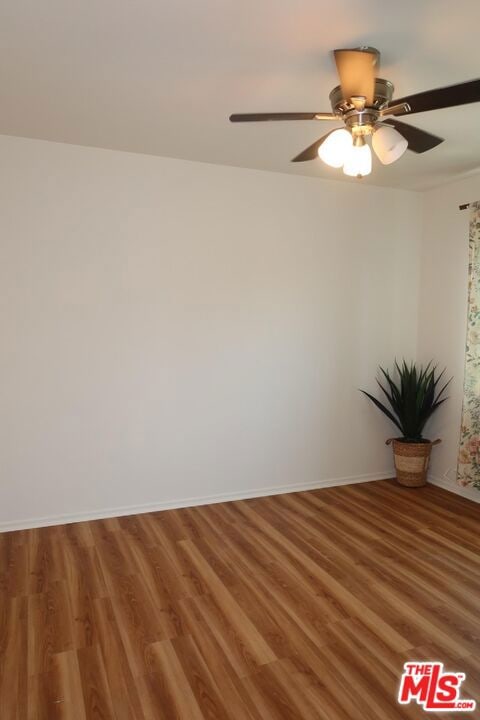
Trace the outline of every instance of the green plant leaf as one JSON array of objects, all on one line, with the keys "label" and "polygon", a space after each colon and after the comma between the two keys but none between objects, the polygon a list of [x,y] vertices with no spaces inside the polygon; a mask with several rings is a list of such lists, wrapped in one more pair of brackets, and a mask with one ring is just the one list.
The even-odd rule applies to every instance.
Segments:
[{"label": "green plant leaf", "polygon": [[402,431],[402,428],[398,421],[392,413],[379,401],[373,396],[369,393],[363,390],[360,391],[365,394],[388,418]]}]

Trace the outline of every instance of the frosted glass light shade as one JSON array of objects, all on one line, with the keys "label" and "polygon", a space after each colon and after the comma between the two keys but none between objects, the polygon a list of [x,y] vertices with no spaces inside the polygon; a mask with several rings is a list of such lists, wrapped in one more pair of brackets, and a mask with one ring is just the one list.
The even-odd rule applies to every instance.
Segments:
[{"label": "frosted glass light shade", "polygon": [[352,135],[345,129],[338,129],[330,134],[318,149],[318,154],[321,160],[330,166],[335,168],[339,168],[343,166],[347,154],[352,146]]},{"label": "frosted glass light shade", "polygon": [[399,159],[404,153],[408,146],[407,140],[393,127],[387,125],[383,125],[374,132],[372,139],[372,146],[377,156],[384,165],[390,164]]},{"label": "frosted glass light shade", "polygon": [[355,177],[362,177],[371,173],[372,165],[372,156],[370,148],[367,144],[357,146],[352,146],[350,149],[345,161],[343,169],[344,174]]}]

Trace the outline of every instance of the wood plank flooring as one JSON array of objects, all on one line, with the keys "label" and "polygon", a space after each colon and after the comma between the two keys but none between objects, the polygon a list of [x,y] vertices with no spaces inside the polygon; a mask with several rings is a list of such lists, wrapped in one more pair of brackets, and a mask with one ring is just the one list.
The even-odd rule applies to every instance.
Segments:
[{"label": "wood plank flooring", "polygon": [[[462,695],[480,700],[480,506],[431,486],[415,490],[401,488],[387,481],[10,533],[0,534],[0,720],[388,720],[429,717],[420,707],[397,705],[396,698],[403,663],[409,659],[442,660],[450,670],[467,673]],[[442,713],[441,718],[462,716]]]}]

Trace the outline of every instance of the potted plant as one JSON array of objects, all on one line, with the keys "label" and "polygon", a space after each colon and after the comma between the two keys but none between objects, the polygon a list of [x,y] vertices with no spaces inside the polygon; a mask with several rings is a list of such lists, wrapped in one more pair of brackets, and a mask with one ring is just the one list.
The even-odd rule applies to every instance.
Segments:
[{"label": "potted plant", "polygon": [[388,371],[380,367],[383,382],[377,379],[377,383],[388,401],[389,408],[368,392],[361,390],[395,425],[401,431],[401,437],[387,439],[386,444],[393,444],[394,459],[398,483],[410,487],[419,487],[426,484],[428,466],[432,447],[442,440],[433,441],[423,438],[423,432],[425,425],[431,416],[446,399],[443,395],[451,379],[438,389],[445,370],[438,374],[437,369],[431,362],[425,367],[412,363],[408,365],[404,360],[401,366],[395,360],[395,372],[398,377],[394,379]]}]

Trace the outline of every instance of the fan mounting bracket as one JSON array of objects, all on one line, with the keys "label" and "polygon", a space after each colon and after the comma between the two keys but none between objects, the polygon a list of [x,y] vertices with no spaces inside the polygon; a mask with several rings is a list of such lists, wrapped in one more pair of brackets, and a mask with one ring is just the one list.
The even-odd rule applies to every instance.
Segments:
[{"label": "fan mounting bracket", "polygon": [[359,46],[359,47],[355,49],[358,50],[362,52],[366,52],[372,55],[374,59],[373,60],[373,65],[377,65],[379,63],[380,57],[380,51],[376,48],[369,46]]}]

